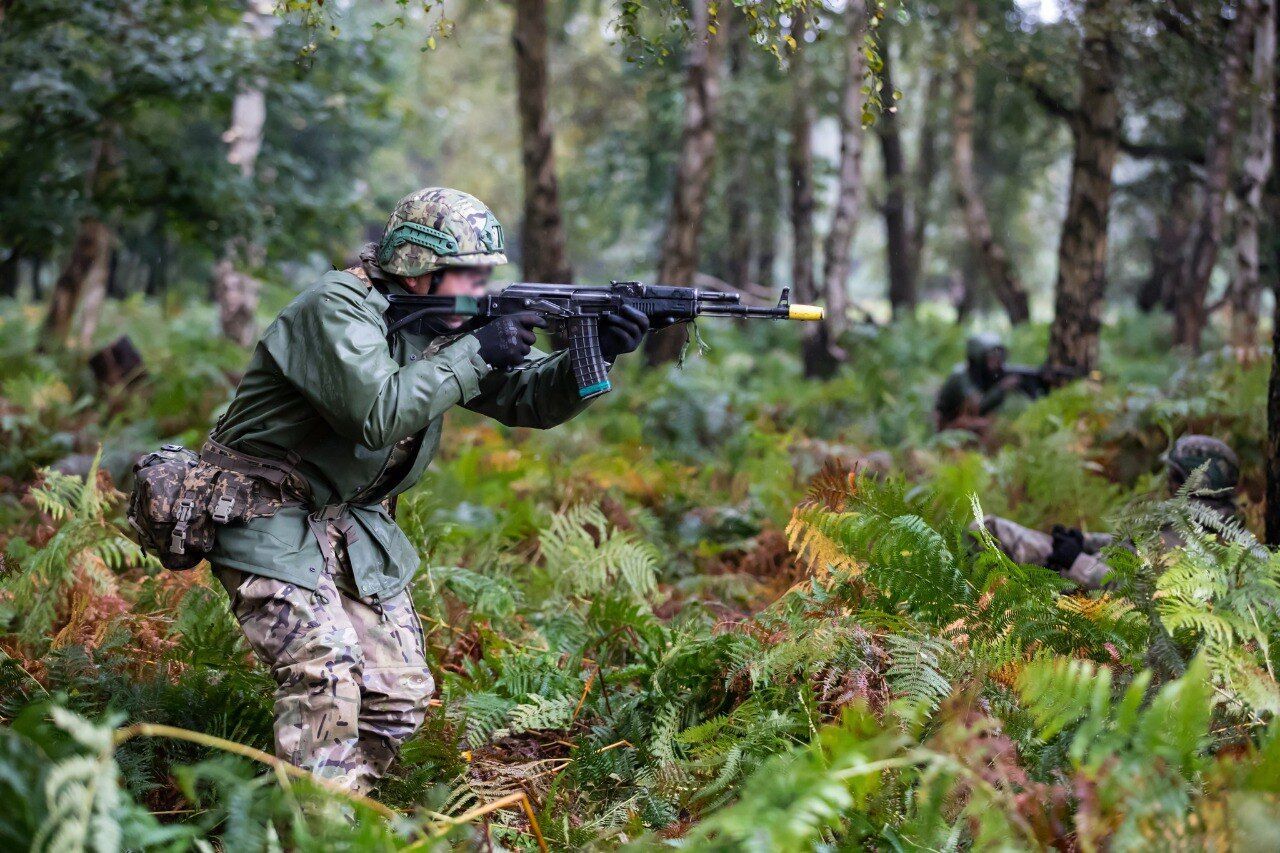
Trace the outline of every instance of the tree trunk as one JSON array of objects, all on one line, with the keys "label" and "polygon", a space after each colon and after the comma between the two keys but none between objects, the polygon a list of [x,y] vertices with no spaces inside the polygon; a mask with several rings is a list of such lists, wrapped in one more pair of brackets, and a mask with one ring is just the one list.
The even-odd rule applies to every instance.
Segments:
[{"label": "tree trunk", "polygon": [[524,204],[521,237],[522,267],[524,280],[538,282],[572,282],[573,272],[566,257],[566,240],[558,191],[552,124],[548,107],[548,28],[546,0],[514,0],[515,12],[513,38],[524,184]]},{"label": "tree trunk", "polygon": [[[1271,242],[1273,257],[1270,285],[1273,297],[1272,359],[1267,402],[1268,430],[1266,452],[1266,484],[1265,537],[1267,545],[1280,547],[1280,241],[1273,233]],[[1280,163],[1280,104],[1280,75],[1273,76],[1270,93],[1272,113],[1272,164]],[[1273,168],[1267,184],[1266,203],[1270,221],[1274,223],[1280,222],[1280,169]],[[1280,26],[1280,15],[1273,15],[1272,26]]]},{"label": "tree trunk", "polygon": [[1231,178],[1232,147],[1238,119],[1240,98],[1244,85],[1245,61],[1249,52],[1258,0],[1242,0],[1227,34],[1215,97],[1219,105],[1206,147],[1205,180],[1200,212],[1174,317],[1174,344],[1198,351],[1208,318],[1205,303],[1213,271],[1217,262],[1221,241],[1226,199]]},{"label": "tree trunk", "polygon": [[42,253],[37,253],[31,258],[29,270],[32,297],[36,302],[44,297],[43,275],[44,261],[45,259]]},{"label": "tree trunk", "polygon": [[776,136],[770,131],[763,145],[764,168],[760,190],[760,198],[767,200],[763,212],[756,216],[753,222],[757,255],[755,261],[755,280],[761,288],[772,291],[776,285],[775,267],[777,256],[778,229],[772,214],[776,209],[776,200],[781,200],[783,193],[780,177],[780,148]]},{"label": "tree trunk", "polygon": [[[886,192],[883,208],[889,276],[888,294],[894,318],[908,316],[913,312],[917,302],[916,283],[914,277],[915,262],[911,255],[911,228],[906,197],[908,178],[896,109],[885,111],[879,118],[876,125],[881,146]],[[894,89],[891,67],[892,47],[889,40],[890,27],[881,27],[884,94],[891,100]]]},{"label": "tree trunk", "polygon": [[[113,237],[110,227],[95,214],[88,214],[79,222],[68,259],[55,282],[43,326],[44,332],[40,349],[66,344],[78,308],[82,309],[82,322],[79,337],[81,341],[93,335],[105,288]],[[114,178],[116,151],[112,138],[116,129],[109,124],[102,128],[99,137],[93,144],[85,179],[85,199],[91,203]]]},{"label": "tree trunk", "polygon": [[[725,203],[729,226],[725,268],[726,280],[733,288],[741,290],[753,283],[752,272],[756,253],[754,244],[755,230],[754,190],[752,169],[758,150],[758,134],[754,132],[754,124],[747,110],[741,108],[728,117],[729,124],[726,142],[732,158],[732,166],[725,192]],[[722,36],[727,41],[729,74],[738,90],[751,84],[745,76],[749,41],[745,34],[736,31],[738,25],[731,15],[722,20]]]},{"label": "tree trunk", "polygon": [[937,118],[940,111],[939,103],[943,78],[941,74],[931,68],[928,73],[922,110],[922,120],[915,163],[915,189],[912,205],[912,233],[910,255],[913,262],[912,277],[918,284],[921,280],[926,244],[926,235],[934,183],[939,170],[937,139],[939,122]]},{"label": "tree trunk", "polygon": [[1273,166],[1271,152],[1276,44],[1276,0],[1262,0],[1255,31],[1251,90],[1261,95],[1254,101],[1243,171],[1243,183],[1239,190],[1240,203],[1236,225],[1236,268],[1231,290],[1231,344],[1244,358],[1256,357],[1261,292],[1259,235],[1262,209],[1263,192]]},{"label": "tree trunk", "polygon": [[18,249],[13,248],[6,259],[0,265],[0,298],[9,298],[16,297],[18,292],[19,274],[22,257]]},{"label": "tree trunk", "polygon": [[[805,304],[816,301],[814,209],[816,205],[813,169],[812,132],[814,113],[812,78],[807,46],[804,40],[806,21],[800,14],[791,28],[791,34],[798,46],[791,58],[789,73],[792,104],[787,162],[790,185],[790,215],[792,235],[791,287],[794,300]],[[806,327],[802,332],[801,351],[804,375],[810,377],[830,375],[836,367],[826,329],[819,323],[814,328]]]},{"label": "tree trunk", "polygon": [[1097,364],[1104,292],[1109,210],[1113,188],[1112,173],[1117,154],[1120,125],[1119,100],[1116,92],[1119,58],[1114,32],[1116,25],[1116,0],[1085,0],[1082,13],[1084,35],[1080,69],[1080,108],[1073,122],[1074,151],[1067,210],[1060,240],[1057,277],[1055,285],[1055,311],[1048,348],[1048,363],[1057,367],[1091,371]]},{"label": "tree trunk", "polygon": [[[1271,368],[1269,379],[1267,401],[1267,419],[1268,427],[1266,456],[1265,542],[1272,547],[1280,547],[1280,281],[1272,281],[1272,291],[1274,295]],[[1280,251],[1276,251],[1276,270],[1280,273]],[[1272,156],[1280,156],[1279,150]]]},{"label": "tree trunk", "polygon": [[864,189],[861,174],[864,135],[861,120],[864,97],[861,90],[865,82],[866,64],[864,50],[867,15],[865,0],[849,0],[846,10],[845,65],[839,116],[841,145],[837,176],[837,189],[833,217],[824,248],[824,268],[822,293],[827,309],[824,332],[832,342],[848,327],[848,290],[852,267],[853,238],[861,210]]},{"label": "tree trunk", "polygon": [[[233,237],[224,244],[222,255],[213,270],[212,292],[218,305],[220,325],[224,335],[242,346],[251,346],[256,336],[256,311],[259,303],[260,283],[246,268],[261,264],[262,249],[243,237]],[[238,169],[244,179],[252,179],[262,144],[266,115],[265,78],[242,81],[233,102],[230,126],[221,138],[228,144],[227,161]],[[276,22],[271,0],[252,0],[242,16],[242,26],[251,39],[259,41],[269,38]]]},{"label": "tree trunk", "polygon": [[952,166],[957,195],[970,245],[994,293],[1014,326],[1029,320],[1028,296],[1003,246],[996,240],[975,170],[974,124],[976,64],[980,47],[977,34],[978,10],[977,0],[960,0],[958,11],[958,29],[957,36],[959,55],[956,63],[952,112],[953,146]]},{"label": "tree trunk", "polygon": [[[715,123],[719,102],[722,67],[723,37],[709,33],[710,12],[708,0],[692,0],[692,38],[689,45],[684,90],[682,133],[671,207],[662,243],[658,279],[665,285],[686,286],[691,282],[699,260],[699,244],[715,151]],[[683,324],[650,334],[645,349],[648,364],[655,365],[677,358],[687,337],[687,328]]]},{"label": "tree trunk", "polygon": [[1159,307],[1172,311],[1177,293],[1181,290],[1181,280],[1184,269],[1184,251],[1194,219],[1194,184],[1188,169],[1178,167],[1173,181],[1167,209],[1161,218],[1152,257],[1151,273],[1138,292],[1137,305],[1144,312],[1150,312]]},{"label": "tree trunk", "polygon": [[70,255],[54,285],[49,308],[44,322],[42,348],[65,343],[79,306],[85,318],[80,330],[80,341],[84,344],[85,332],[91,337],[96,323],[96,307],[100,308],[101,300],[98,294],[105,291],[112,237],[110,228],[97,217],[87,217],[78,224]]}]

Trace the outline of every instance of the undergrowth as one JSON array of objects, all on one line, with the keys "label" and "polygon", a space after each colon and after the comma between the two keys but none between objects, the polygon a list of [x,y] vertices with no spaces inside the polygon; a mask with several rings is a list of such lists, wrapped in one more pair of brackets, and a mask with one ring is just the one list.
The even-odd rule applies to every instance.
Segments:
[{"label": "undergrowth", "polygon": [[[204,343],[208,316],[163,317],[137,302],[114,308],[147,357],[151,376],[125,397],[103,397],[77,368],[36,352],[31,336],[5,336],[2,348],[0,495],[0,841],[16,849],[445,849],[489,843],[511,849],[585,849],[796,850],[833,849],[1142,849],[1252,847],[1269,838],[1280,807],[1280,689],[1275,678],[1280,558],[1255,541],[1263,370],[1215,357],[1173,370],[1159,331],[1122,323],[1124,358],[1097,379],[1011,411],[991,452],[931,435],[927,415],[935,388],[962,350],[963,333],[934,322],[851,336],[852,366],[827,383],[804,383],[784,329],[714,331],[709,355],[678,372],[619,364],[617,390],[563,428],[543,433],[504,429],[465,413],[450,417],[440,458],[399,505],[399,520],[423,557],[414,591],[439,682],[439,702],[371,802],[344,796],[271,763],[271,679],[252,658],[208,570],[168,574],[141,556],[122,527],[120,492],[129,453],[164,439],[196,440],[228,392],[241,356]],[[1014,564],[969,524],[990,511],[1039,528],[1058,522],[1119,533],[1125,545],[1108,550],[1114,580],[1107,592],[1075,593],[1051,570]],[[1211,431],[1237,443],[1246,467],[1244,525],[1224,525],[1160,483],[1157,457],[1173,434]],[[1043,329],[1027,329],[1012,342],[1015,356],[1042,348]],[[15,307],[0,323],[16,331],[30,320]],[[1173,550],[1160,544],[1170,528],[1186,543]]]}]

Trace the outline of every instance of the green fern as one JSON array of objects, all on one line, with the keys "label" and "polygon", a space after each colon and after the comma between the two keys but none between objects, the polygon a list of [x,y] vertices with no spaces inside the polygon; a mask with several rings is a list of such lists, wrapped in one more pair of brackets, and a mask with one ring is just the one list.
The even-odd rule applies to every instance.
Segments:
[{"label": "green fern", "polygon": [[539,542],[546,570],[557,590],[570,595],[589,596],[620,588],[636,599],[643,600],[656,590],[657,555],[652,547],[610,524],[597,505],[579,504],[554,515],[548,525],[539,532]]},{"label": "green fern", "polygon": [[42,471],[42,484],[32,489],[31,495],[36,507],[59,525],[51,540],[36,549],[23,542],[10,543],[10,554],[18,559],[19,569],[0,579],[0,590],[24,605],[16,612],[15,631],[25,643],[38,647],[47,647],[51,627],[65,591],[77,578],[77,573],[89,581],[100,595],[112,592],[116,581],[115,573],[126,566],[147,563],[140,548],[106,517],[116,499],[99,488],[97,475],[100,453],[84,479],[49,469]]}]

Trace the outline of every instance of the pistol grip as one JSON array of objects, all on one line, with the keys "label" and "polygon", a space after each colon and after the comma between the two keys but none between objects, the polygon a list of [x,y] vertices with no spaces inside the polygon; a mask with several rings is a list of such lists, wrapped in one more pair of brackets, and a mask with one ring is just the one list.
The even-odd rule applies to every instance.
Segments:
[{"label": "pistol grip", "polygon": [[569,338],[569,345],[571,364],[577,386],[579,399],[589,399],[611,391],[611,385],[607,372],[607,367],[600,350],[598,326],[598,318],[594,316],[575,316],[563,319]]}]

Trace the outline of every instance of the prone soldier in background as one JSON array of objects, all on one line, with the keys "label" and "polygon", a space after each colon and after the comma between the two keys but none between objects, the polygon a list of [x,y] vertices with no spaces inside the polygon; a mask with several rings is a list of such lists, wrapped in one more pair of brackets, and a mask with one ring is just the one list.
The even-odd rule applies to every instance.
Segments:
[{"label": "prone soldier in background", "polygon": [[994,414],[1006,401],[1010,393],[1020,393],[1032,399],[1044,396],[1062,379],[1073,378],[1075,374],[1007,363],[1007,348],[997,334],[981,333],[969,338],[966,344],[966,361],[955,368],[939,391],[935,405],[936,426],[938,430],[967,430],[983,438],[988,435]]},{"label": "prone soldier in background", "polygon": [[[1002,551],[1017,563],[1040,565],[1054,570],[1084,590],[1102,589],[1112,568],[1098,555],[1102,549],[1115,542],[1115,537],[1106,533],[1084,533],[1078,529],[1055,524],[1050,534],[1028,528],[1000,516],[987,515],[982,522]],[[1178,491],[1195,471],[1201,471],[1199,483],[1189,495],[1190,500],[1225,521],[1237,518],[1236,500],[1239,482],[1239,463],[1235,452],[1224,442],[1208,436],[1191,434],[1179,438],[1162,458],[1165,463],[1170,494]],[[1160,531],[1164,548],[1176,548],[1183,544],[1181,536],[1170,526]],[[979,523],[975,521],[970,529],[976,531]]]}]

